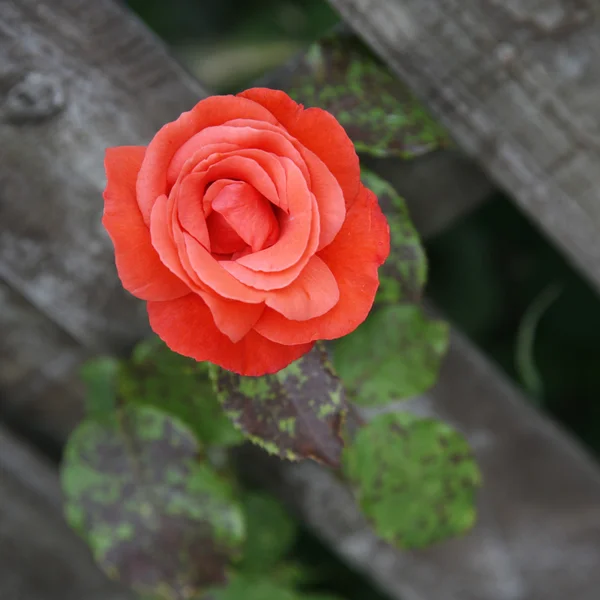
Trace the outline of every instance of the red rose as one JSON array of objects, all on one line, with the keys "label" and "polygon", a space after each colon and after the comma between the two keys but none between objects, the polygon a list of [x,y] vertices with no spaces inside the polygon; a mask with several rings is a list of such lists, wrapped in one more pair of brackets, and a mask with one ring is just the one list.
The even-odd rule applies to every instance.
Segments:
[{"label": "red rose", "polygon": [[203,100],[177,120],[164,126],[147,147],[109,147],[105,162],[107,177],[103,223],[114,243],[118,273],[125,289],[147,302],[150,325],[172,350],[200,361],[209,361],[240,374],[256,376],[278,371],[310,350],[315,340],[337,338],[351,332],[368,316],[378,285],[377,270],[389,253],[389,228],[373,193],[360,184],[359,162],[351,141],[332,115],[318,108],[305,109],[282,92],[268,89],[252,89],[235,96],[216,96]]}]

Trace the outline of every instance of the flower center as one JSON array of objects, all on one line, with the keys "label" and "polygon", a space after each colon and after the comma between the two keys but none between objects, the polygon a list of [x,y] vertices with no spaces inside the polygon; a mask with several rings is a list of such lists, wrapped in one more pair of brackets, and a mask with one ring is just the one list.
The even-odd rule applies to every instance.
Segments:
[{"label": "flower center", "polygon": [[233,259],[268,248],[276,242],[279,236],[279,223],[271,203],[251,185],[242,181],[224,179],[213,183],[206,191],[204,204],[207,208],[207,226],[212,254]]}]

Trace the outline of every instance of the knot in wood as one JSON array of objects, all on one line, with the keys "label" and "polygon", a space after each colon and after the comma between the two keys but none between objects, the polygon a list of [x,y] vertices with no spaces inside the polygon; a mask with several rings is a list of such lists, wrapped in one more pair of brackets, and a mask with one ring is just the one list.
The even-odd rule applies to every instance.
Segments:
[{"label": "knot in wood", "polygon": [[43,121],[56,115],[64,109],[66,102],[65,93],[60,83],[54,77],[37,72],[30,72],[10,89],[6,96],[3,108],[4,120],[16,124]]}]

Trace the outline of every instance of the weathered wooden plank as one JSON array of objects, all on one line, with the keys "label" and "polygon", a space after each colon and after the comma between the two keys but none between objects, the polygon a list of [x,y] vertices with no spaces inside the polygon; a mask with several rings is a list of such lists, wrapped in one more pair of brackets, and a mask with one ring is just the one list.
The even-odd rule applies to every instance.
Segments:
[{"label": "weathered wooden plank", "polygon": [[600,288],[600,111],[597,104],[600,91],[600,10],[594,0],[544,0],[525,2],[511,0],[330,0],[345,18],[410,86],[449,129],[462,149],[474,157],[494,179],[563,249],[568,257]]},{"label": "weathered wooden plank", "polygon": [[144,26],[112,0],[63,0],[51,2],[0,0],[0,272],[0,276],[29,302],[43,312],[83,346],[94,349],[124,347],[138,337],[145,319],[141,305],[126,296],[116,280],[110,243],[99,222],[102,209],[101,191],[104,185],[103,157],[106,146],[145,143],[161,125],[192,106],[204,93],[200,86],[185,74]]},{"label": "weathered wooden plank", "polygon": [[449,541],[421,551],[400,552],[379,541],[361,515],[349,491],[330,471],[310,462],[283,465],[257,451],[242,457],[244,471],[274,491],[328,544],[357,569],[367,574],[391,597],[406,600],[534,600],[596,600],[600,582],[600,470],[571,438],[527,404],[527,400],[464,338],[454,332],[449,354],[436,387],[425,396],[390,407],[385,410],[408,410],[424,416],[436,416],[451,423],[467,436],[474,449],[483,473],[484,483],[478,502],[479,517],[476,527],[465,537]]},{"label": "weathered wooden plank", "polygon": [[130,594],[107,580],[96,567],[85,544],[68,528],[61,515],[61,500],[56,471],[22,441],[17,439],[0,426],[0,599],[10,600],[134,600]]},{"label": "weathered wooden plank", "polygon": [[89,355],[87,351],[4,282],[0,278],[0,418],[13,423],[31,435],[41,436],[50,440],[64,440],[81,417],[82,401],[82,387],[78,374],[80,364]]},{"label": "weathered wooden plank", "polygon": [[422,237],[428,239],[445,230],[462,217],[482,204],[491,197],[495,189],[492,183],[477,166],[461,152],[457,150],[440,150],[407,162],[391,159],[365,159],[364,163],[390,182],[406,200],[414,224]]}]

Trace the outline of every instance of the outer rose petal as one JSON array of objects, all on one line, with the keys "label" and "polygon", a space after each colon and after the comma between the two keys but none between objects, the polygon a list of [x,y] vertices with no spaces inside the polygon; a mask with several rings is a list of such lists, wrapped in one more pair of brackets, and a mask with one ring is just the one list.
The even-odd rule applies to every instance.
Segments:
[{"label": "outer rose petal", "polygon": [[338,181],[343,191],[348,208],[358,195],[360,185],[360,170],[358,157],[352,142],[343,128],[331,114],[319,108],[310,108],[305,110],[282,91],[265,88],[252,88],[237,95],[252,100],[266,108],[288,132],[323,161]]},{"label": "outer rose petal", "polygon": [[297,278],[288,286],[282,289],[271,292],[266,299],[267,305],[289,319],[303,321],[323,315],[333,308],[339,299],[339,289],[335,278],[328,266],[317,256],[312,256],[308,263]]},{"label": "outer rose petal", "polygon": [[173,301],[161,302],[148,302],[147,307],[151,327],[173,351],[200,361],[209,361],[231,371],[247,376],[259,376],[279,371],[312,349],[313,343],[295,345],[281,345],[270,341],[251,330],[240,342],[234,343],[215,326],[211,313],[201,298],[193,293]]},{"label": "outer rose petal", "polygon": [[228,300],[208,292],[200,292],[200,295],[209,308],[216,326],[223,333],[234,343],[239,342],[254,326],[262,314],[265,308],[264,304],[248,304],[240,302]]},{"label": "outer rose petal", "polygon": [[331,270],[339,286],[340,298],[337,304],[327,313],[320,317],[301,322],[289,320],[274,310],[267,308],[255,326],[255,331],[275,342],[286,344],[299,344],[320,339],[334,339],[350,333],[366,318],[372,306],[379,283],[377,269],[385,260],[389,253],[389,227],[373,192],[361,185],[361,192],[350,209],[343,227],[333,242],[318,254]]},{"label": "outer rose petal", "polygon": [[235,96],[213,96],[201,101],[190,111],[184,113],[175,121],[167,124],[160,129],[148,146],[137,180],[137,199],[145,224],[149,223],[152,206],[158,197],[167,193],[167,173],[170,162],[179,148],[195,134],[205,128],[222,124],[230,119],[243,118],[262,120],[276,124],[276,120],[270,112],[254,102]]},{"label": "outer rose petal", "polygon": [[162,263],[151,242],[150,233],[143,220],[136,201],[136,179],[145,154],[145,147],[114,147],[106,150],[105,165],[108,181],[104,193],[105,207],[102,221],[110,236],[115,248],[116,265],[123,287],[135,296],[144,300],[170,300],[189,294],[189,288]]}]

